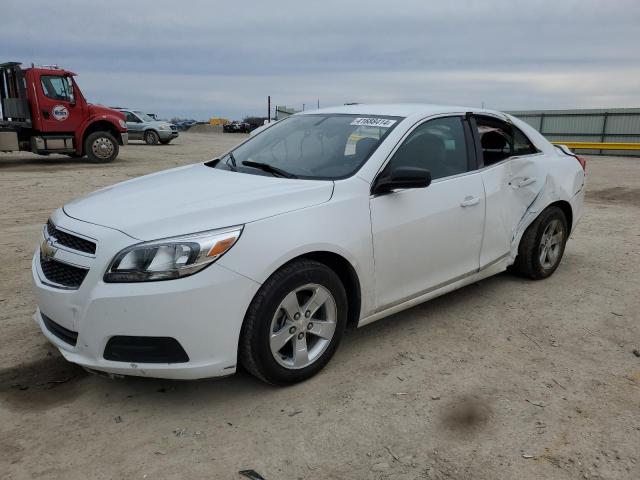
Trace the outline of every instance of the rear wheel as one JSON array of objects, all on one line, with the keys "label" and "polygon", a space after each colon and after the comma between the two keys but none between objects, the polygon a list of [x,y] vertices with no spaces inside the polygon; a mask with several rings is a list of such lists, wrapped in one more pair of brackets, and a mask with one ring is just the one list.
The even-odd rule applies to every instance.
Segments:
[{"label": "rear wheel", "polygon": [[150,130],[146,132],[145,132],[143,137],[146,144],[150,145],[154,145],[158,144],[160,140],[158,134],[154,131]]},{"label": "rear wheel", "polygon": [[88,135],[85,141],[84,148],[86,154],[90,161],[97,163],[105,163],[113,161],[118,156],[119,150],[119,146],[117,141],[111,133],[104,131],[97,131]]},{"label": "rear wheel", "polygon": [[560,208],[553,206],[543,211],[524,233],[519,246],[518,255],[514,264],[514,270],[521,275],[534,279],[541,279],[549,277],[557,268],[562,258],[568,237],[568,226],[565,214]]},{"label": "rear wheel", "polygon": [[303,259],[288,264],[269,278],[255,296],[248,310],[242,330],[239,348],[239,358],[242,365],[251,373],[267,383],[282,385],[302,381],[314,375],[326,365],[337,349],[342,337],[347,321],[347,300],[345,290],[338,276],[324,264],[310,260]]}]

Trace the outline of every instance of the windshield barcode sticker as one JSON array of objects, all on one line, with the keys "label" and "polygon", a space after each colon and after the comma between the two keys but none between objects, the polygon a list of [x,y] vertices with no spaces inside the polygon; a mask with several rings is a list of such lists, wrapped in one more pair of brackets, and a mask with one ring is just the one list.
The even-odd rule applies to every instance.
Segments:
[{"label": "windshield barcode sticker", "polygon": [[350,125],[361,126],[379,127],[383,127],[387,128],[392,126],[397,121],[395,120],[380,118],[360,117],[353,120]]}]

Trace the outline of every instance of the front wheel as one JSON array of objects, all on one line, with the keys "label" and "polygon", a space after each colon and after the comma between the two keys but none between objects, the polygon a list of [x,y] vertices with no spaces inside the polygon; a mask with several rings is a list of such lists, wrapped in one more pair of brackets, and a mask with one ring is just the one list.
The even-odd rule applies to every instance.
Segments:
[{"label": "front wheel", "polygon": [[154,131],[150,130],[144,133],[144,140],[146,144],[150,145],[154,145],[158,144],[160,140],[158,134]]},{"label": "front wheel", "polygon": [[254,298],[247,312],[241,334],[239,349],[239,361],[249,372],[265,382],[277,385],[284,385],[302,381],[311,377],[326,365],[337,349],[342,337],[347,321],[347,301],[345,289],[338,276],[327,265],[311,260],[303,259],[289,263],[271,276],[263,285]]},{"label": "front wheel", "polygon": [[90,134],[85,140],[84,149],[89,160],[95,163],[107,163],[113,161],[118,156],[119,150],[119,146],[117,141],[111,133],[104,131],[98,131]]},{"label": "front wheel", "polygon": [[560,208],[553,206],[544,210],[538,217],[527,229],[523,235],[518,250],[518,255],[514,264],[514,270],[522,275],[536,280],[546,278],[553,274],[557,268],[562,258],[569,233],[566,216]]}]

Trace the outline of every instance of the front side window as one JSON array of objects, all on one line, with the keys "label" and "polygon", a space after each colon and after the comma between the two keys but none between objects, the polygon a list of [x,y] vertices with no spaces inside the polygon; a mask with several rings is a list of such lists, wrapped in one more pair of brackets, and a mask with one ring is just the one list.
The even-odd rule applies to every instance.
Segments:
[{"label": "front side window", "polygon": [[511,157],[538,153],[538,150],[520,129],[511,124],[492,118],[478,117],[476,121],[482,149],[484,165],[488,166]]},{"label": "front side window", "polygon": [[400,147],[390,161],[387,168],[392,169],[402,166],[423,168],[431,171],[431,179],[436,179],[464,173],[469,170],[469,159],[463,125],[461,117],[445,117],[428,121],[415,129]]},{"label": "front side window", "polygon": [[135,111],[135,114],[144,122],[153,122],[156,120],[144,112],[136,111]]},{"label": "front side window", "polygon": [[141,123],[140,119],[135,115],[131,112],[124,112],[126,116],[126,122],[133,123]]},{"label": "front side window", "polygon": [[65,76],[42,75],[41,78],[41,83],[45,96],[56,100],[71,101],[73,94],[72,95],[73,90],[70,78]]},{"label": "front side window", "polygon": [[[215,165],[216,168],[235,169],[246,173],[261,174],[260,169],[255,164],[261,164],[263,174],[274,167],[282,173],[301,178],[332,179],[345,178],[352,175],[359,169],[385,138],[402,119],[401,117],[345,114],[307,114],[288,117],[275,124],[239,146]],[[254,163],[253,167],[244,163]]]}]

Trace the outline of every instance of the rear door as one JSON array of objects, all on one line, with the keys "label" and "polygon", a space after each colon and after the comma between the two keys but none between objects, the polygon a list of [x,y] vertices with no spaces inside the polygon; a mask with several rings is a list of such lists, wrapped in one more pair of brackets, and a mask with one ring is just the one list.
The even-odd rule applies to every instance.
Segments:
[{"label": "rear door", "polygon": [[483,231],[485,202],[481,176],[476,167],[471,134],[465,119],[459,115],[428,120],[413,129],[393,155],[385,170],[400,166],[422,167],[432,171],[432,184],[425,188],[408,189],[371,197],[370,203],[375,269],[377,309],[384,309],[463,278],[477,272]]},{"label": "rear door", "polygon": [[547,164],[545,154],[535,147],[522,131],[511,123],[493,116],[476,115],[471,120],[479,152],[480,170],[486,194],[486,217],[484,238],[480,258],[481,268],[508,255],[521,228],[527,212],[545,185]]},{"label": "rear door", "polygon": [[74,86],[71,77],[63,74],[49,73],[40,73],[37,87],[39,90],[39,101],[40,113],[42,120],[42,131],[48,133],[73,133],[79,128],[84,119],[84,115],[81,102],[75,103]]}]

